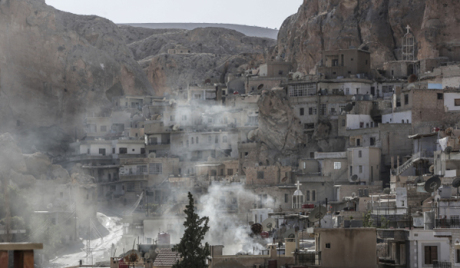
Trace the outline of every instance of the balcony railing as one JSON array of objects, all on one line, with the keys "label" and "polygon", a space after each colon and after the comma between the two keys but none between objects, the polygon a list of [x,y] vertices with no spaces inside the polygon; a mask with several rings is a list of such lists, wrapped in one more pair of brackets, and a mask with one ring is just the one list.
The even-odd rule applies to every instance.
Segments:
[{"label": "balcony railing", "polygon": [[433,261],[433,268],[451,268],[452,266],[453,265],[449,262],[435,261]]},{"label": "balcony railing", "polygon": [[321,265],[321,252],[298,252],[300,253],[295,253],[295,259],[296,265]]},{"label": "balcony railing", "polygon": [[436,219],[436,228],[460,228],[460,219]]}]

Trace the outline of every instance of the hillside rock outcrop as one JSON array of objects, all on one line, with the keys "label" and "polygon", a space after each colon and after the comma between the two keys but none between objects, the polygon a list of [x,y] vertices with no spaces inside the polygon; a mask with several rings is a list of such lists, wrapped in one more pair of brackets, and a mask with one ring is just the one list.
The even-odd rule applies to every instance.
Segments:
[{"label": "hillside rock outcrop", "polygon": [[385,61],[400,59],[402,38],[406,32],[406,25],[410,26],[416,42],[416,56],[420,59],[444,56],[448,56],[456,61],[460,56],[460,52],[458,48],[460,32],[460,16],[457,11],[460,7],[460,2],[453,0],[409,0],[405,1],[395,0],[304,0],[297,13],[287,18],[280,29],[278,37],[278,43],[273,56],[279,56],[294,63],[299,71],[306,73],[313,71],[316,64],[321,60],[321,50],[346,49],[350,47],[370,49],[373,68],[380,68]]},{"label": "hillside rock outcrop", "polygon": [[261,142],[267,145],[268,148],[283,156],[287,156],[297,151],[305,142],[303,139],[303,129],[300,120],[295,115],[293,110],[290,106],[285,93],[283,90],[272,90],[263,92],[258,102],[259,112],[259,128],[257,132],[258,137]]},{"label": "hillside rock outcrop", "polygon": [[21,135],[39,150],[45,151],[62,150],[60,140],[53,137],[81,136],[85,111],[109,106],[111,97],[122,94],[136,95],[153,93],[153,89],[139,65],[134,59],[131,51],[126,45],[118,26],[106,19],[94,16],[81,16],[59,11],[45,4],[44,0],[2,0],[0,4],[0,74],[0,123],[3,132],[8,131]]}]

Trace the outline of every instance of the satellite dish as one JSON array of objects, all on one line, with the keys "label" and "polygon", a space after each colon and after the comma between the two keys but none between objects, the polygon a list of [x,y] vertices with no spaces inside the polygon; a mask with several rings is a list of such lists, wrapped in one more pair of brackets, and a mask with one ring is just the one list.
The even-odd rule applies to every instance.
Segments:
[{"label": "satellite dish", "polygon": [[273,229],[276,227],[276,220],[273,218],[268,218],[266,219],[262,222],[262,225],[264,231],[265,231]]},{"label": "satellite dish", "polygon": [[431,193],[437,190],[441,185],[441,181],[439,177],[440,176],[433,176],[425,182],[425,184],[424,188],[426,192]]},{"label": "satellite dish", "polygon": [[451,146],[447,146],[445,149],[445,153],[450,154],[451,153],[453,148]]},{"label": "satellite dish", "polygon": [[295,238],[295,231],[294,229],[291,229],[287,230],[284,234],[284,238]]},{"label": "satellite dish", "polygon": [[326,207],[320,206],[317,207],[311,211],[308,218],[310,222],[315,222],[319,221],[326,215],[327,211]]},{"label": "satellite dish", "polygon": [[452,186],[455,188],[459,188],[460,186],[460,178],[455,178],[452,183]]},{"label": "satellite dish", "polygon": [[358,181],[358,177],[355,173],[355,175],[354,175],[349,179],[353,182],[354,182]]},{"label": "satellite dish", "polygon": [[353,104],[352,103],[348,103],[344,108],[344,111],[349,112],[353,109]]},{"label": "satellite dish", "polygon": [[434,172],[434,165],[431,165],[429,168],[429,171],[432,175]]}]

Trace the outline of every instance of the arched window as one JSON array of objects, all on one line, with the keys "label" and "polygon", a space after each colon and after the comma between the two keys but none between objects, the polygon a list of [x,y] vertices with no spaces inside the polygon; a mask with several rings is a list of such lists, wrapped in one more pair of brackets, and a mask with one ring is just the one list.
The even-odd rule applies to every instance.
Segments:
[{"label": "arched window", "polygon": [[310,192],[308,189],[306,192],[306,201],[310,201]]},{"label": "arched window", "polygon": [[312,192],[312,201],[315,201],[316,199],[316,192],[314,189]]},{"label": "arched window", "polygon": [[191,140],[191,144],[194,144],[194,137],[192,137]]}]

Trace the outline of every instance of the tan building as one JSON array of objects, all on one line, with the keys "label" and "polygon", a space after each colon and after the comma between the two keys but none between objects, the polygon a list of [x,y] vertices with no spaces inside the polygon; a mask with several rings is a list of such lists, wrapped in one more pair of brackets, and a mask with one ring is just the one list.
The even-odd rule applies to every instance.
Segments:
[{"label": "tan building", "polygon": [[335,268],[339,267],[344,268],[377,268],[376,242],[377,240],[375,228],[344,228],[322,229],[315,228],[316,250],[317,252],[321,252],[321,262],[319,267],[328,268]]},{"label": "tan building", "polygon": [[370,74],[371,61],[369,52],[357,49],[342,49],[344,50],[323,51],[322,60],[322,64],[318,68],[318,73],[322,75],[325,79],[335,79],[339,77],[344,78],[349,78],[352,76],[359,78],[364,78]]},{"label": "tan building", "polygon": [[268,62],[259,66],[259,71],[258,75],[261,77],[287,77],[289,73],[289,72],[292,68],[292,64],[287,62],[277,61],[268,61]]}]

